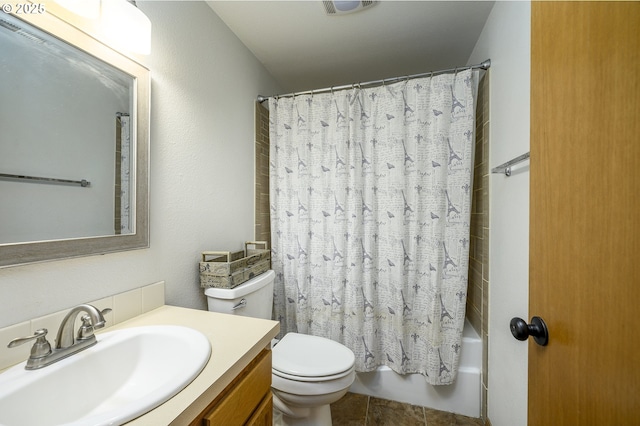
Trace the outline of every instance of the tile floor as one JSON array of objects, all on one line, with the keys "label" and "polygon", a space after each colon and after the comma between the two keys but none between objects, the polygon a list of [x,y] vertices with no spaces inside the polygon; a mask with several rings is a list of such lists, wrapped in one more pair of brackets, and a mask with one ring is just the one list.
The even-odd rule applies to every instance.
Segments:
[{"label": "tile floor", "polygon": [[331,405],[333,426],[456,426],[484,426],[483,420],[417,406],[352,393],[348,393],[339,401]]}]

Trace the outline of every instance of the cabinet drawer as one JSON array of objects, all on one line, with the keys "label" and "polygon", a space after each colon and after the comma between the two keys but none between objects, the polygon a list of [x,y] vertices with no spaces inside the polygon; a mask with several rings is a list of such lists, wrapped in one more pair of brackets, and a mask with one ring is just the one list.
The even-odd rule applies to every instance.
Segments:
[{"label": "cabinet drawer", "polygon": [[203,417],[203,424],[206,426],[222,426],[243,425],[248,421],[258,406],[263,402],[265,395],[270,394],[271,378],[271,351],[265,350],[256,359],[253,364],[243,371],[238,379],[219,402]]}]

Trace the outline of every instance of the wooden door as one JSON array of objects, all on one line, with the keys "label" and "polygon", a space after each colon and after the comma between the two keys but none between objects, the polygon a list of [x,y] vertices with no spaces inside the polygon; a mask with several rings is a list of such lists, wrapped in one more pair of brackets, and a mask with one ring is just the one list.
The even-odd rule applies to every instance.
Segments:
[{"label": "wooden door", "polygon": [[640,93],[640,2],[542,2],[532,2],[530,266],[530,315],[543,317],[551,334],[548,346],[542,348],[529,339],[529,425],[640,425]]}]

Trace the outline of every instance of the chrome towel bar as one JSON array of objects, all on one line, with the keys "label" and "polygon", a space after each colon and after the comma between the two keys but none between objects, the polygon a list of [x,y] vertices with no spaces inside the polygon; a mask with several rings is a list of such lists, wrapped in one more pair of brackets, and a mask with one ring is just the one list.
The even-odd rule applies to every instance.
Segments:
[{"label": "chrome towel bar", "polygon": [[86,187],[90,186],[90,182],[84,179],[77,181],[64,179],[52,178],[40,177],[21,175],[17,175],[0,173],[0,179],[19,180],[25,180],[39,182],[47,183],[60,184],[79,185],[82,187]]},{"label": "chrome towel bar", "polygon": [[492,169],[492,173],[503,173],[507,176],[511,176],[511,167],[530,158],[530,153],[528,152],[521,155]]}]

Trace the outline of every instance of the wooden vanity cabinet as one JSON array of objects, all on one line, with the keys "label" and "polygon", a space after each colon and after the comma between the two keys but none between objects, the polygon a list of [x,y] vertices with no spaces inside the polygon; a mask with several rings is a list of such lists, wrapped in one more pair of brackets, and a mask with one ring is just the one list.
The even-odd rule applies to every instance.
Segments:
[{"label": "wooden vanity cabinet", "polygon": [[265,349],[227,386],[191,424],[193,426],[238,426],[242,425],[259,426],[272,426],[273,408],[271,390],[271,377],[272,371],[271,350]]}]

